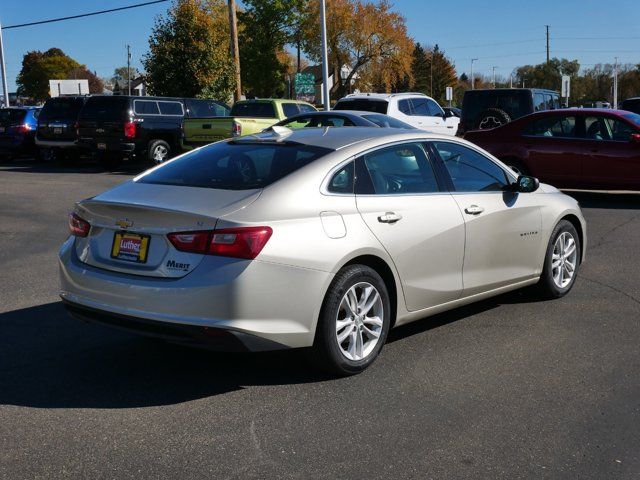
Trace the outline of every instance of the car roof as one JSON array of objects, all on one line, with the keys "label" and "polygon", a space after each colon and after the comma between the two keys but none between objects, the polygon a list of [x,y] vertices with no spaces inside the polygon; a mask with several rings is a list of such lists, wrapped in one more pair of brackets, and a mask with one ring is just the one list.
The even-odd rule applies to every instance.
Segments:
[{"label": "car roof", "polygon": [[407,140],[414,138],[430,138],[444,140],[451,140],[455,138],[449,135],[432,133],[427,131],[379,127],[342,128],[338,127],[319,127],[294,130],[287,134],[280,136],[273,132],[268,132],[250,135],[234,140],[235,143],[254,143],[283,141],[311,146],[321,147],[333,150],[338,150],[356,144],[380,139],[389,142]]},{"label": "car roof", "polygon": [[569,112],[574,113],[593,114],[597,114],[608,113],[621,116],[629,113],[628,111],[624,110],[605,108],[585,108],[572,107],[568,108],[565,108],[541,111],[532,113],[526,116],[531,116],[535,115],[540,116],[544,116],[553,115],[558,113]]},{"label": "car roof", "polygon": [[404,92],[402,93],[356,93],[347,95],[338,100],[339,101],[343,100],[362,99],[370,99],[385,100],[389,100],[393,98],[397,98],[412,97],[419,96],[427,98],[432,98],[427,95],[423,93],[417,92]]}]

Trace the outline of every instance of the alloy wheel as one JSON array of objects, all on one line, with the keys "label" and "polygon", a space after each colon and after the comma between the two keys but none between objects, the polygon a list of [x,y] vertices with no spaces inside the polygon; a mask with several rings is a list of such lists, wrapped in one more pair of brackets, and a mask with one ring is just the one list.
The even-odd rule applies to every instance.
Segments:
[{"label": "alloy wheel", "polygon": [[168,153],[168,149],[162,145],[158,145],[154,148],[153,153],[153,158],[154,162],[158,164],[164,162],[166,158]]},{"label": "alloy wheel", "polygon": [[343,297],[339,306],[336,321],[336,337],[338,345],[343,356],[352,361],[359,361],[369,356],[376,346],[382,333],[384,309],[381,295],[373,285],[367,282],[360,282],[350,287]]},{"label": "alloy wheel", "polygon": [[576,242],[572,234],[566,231],[561,233],[555,241],[552,257],[552,274],[554,282],[558,288],[566,288],[571,282],[574,276],[577,263],[577,253]]}]

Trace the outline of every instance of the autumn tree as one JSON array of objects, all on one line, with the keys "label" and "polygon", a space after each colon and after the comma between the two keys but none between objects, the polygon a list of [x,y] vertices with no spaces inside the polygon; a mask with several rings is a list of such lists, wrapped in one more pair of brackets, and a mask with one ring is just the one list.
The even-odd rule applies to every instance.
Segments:
[{"label": "autumn tree", "polygon": [[242,84],[249,94],[261,97],[268,97],[280,95],[284,92],[289,68],[285,46],[293,41],[297,31],[298,17],[304,4],[304,0],[274,0],[266,2],[262,0],[244,0],[244,11],[238,12],[241,68]]},{"label": "autumn tree", "polygon": [[95,74],[57,48],[52,48],[44,52],[38,51],[31,51],[24,55],[21,70],[16,80],[19,95],[29,97],[38,102],[46,100],[49,96],[49,80],[70,79],[85,79],[89,80],[90,93],[102,93],[103,83]]},{"label": "autumn tree", "polygon": [[[374,85],[380,85],[388,92],[396,84],[411,76],[413,41],[408,35],[404,17],[392,10],[389,0],[382,0],[376,4],[357,0],[330,0],[327,5],[327,37],[329,64],[334,70],[335,93],[337,97],[343,96],[355,78],[358,86],[365,89]],[[317,62],[321,61],[318,0],[310,0],[304,6],[305,30],[303,45],[305,52],[310,59]],[[339,74],[340,68],[345,65],[352,70],[344,80]]]},{"label": "autumn tree", "polygon": [[454,87],[457,82],[457,74],[454,66],[437,44],[427,53],[427,61],[425,66],[429,74],[429,91],[427,93],[443,105],[446,97],[446,87]]},{"label": "autumn tree", "polygon": [[227,6],[225,0],[176,0],[166,15],[157,19],[149,39],[149,52],[143,59],[149,90],[152,94],[165,96],[210,97],[225,101],[230,97],[235,87],[234,67],[230,55],[228,15]]}]

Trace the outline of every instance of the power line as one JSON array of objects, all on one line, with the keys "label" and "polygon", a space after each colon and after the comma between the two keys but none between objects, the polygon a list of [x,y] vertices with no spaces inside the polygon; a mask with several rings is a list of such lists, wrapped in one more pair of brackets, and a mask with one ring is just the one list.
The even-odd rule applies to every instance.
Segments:
[{"label": "power line", "polygon": [[155,0],[147,2],[121,7],[105,10],[70,16],[57,18],[21,24],[11,25],[2,27],[2,30],[12,29],[43,24],[51,23],[97,15],[130,9],[170,1],[168,0]]}]

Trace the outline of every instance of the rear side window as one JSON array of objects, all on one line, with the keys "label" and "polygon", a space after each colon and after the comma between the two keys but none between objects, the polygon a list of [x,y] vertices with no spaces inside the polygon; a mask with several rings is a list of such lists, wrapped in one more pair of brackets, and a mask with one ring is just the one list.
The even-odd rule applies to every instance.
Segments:
[{"label": "rear side window", "polygon": [[286,117],[290,117],[296,115],[300,113],[298,105],[294,103],[283,103],[282,106],[283,112]]},{"label": "rear side window", "polygon": [[334,174],[328,186],[328,191],[333,193],[352,194],[354,191],[354,162],[350,162],[350,163]]},{"label": "rear side window", "polygon": [[158,102],[154,101],[144,100],[134,100],[134,113],[141,115],[159,115],[160,111],[158,106]]},{"label": "rear side window", "polygon": [[145,183],[232,190],[261,189],[284,177],[332,151],[328,149],[291,143],[252,143],[240,141],[211,144],[205,147],[188,153],[154,170],[138,179],[138,182]]},{"label": "rear side window", "polygon": [[367,154],[362,158],[372,184],[374,193],[383,195],[396,194],[427,193],[439,191],[437,181],[432,167],[421,144],[415,143],[408,143],[385,148]]},{"label": "rear side window", "polygon": [[42,119],[64,119],[75,120],[77,117],[84,104],[83,98],[71,98],[59,97],[47,100],[41,111],[40,115]]},{"label": "rear side window", "polygon": [[277,118],[273,103],[261,102],[248,102],[246,103],[237,103],[232,107],[230,115],[236,117],[268,118]]},{"label": "rear side window", "polygon": [[26,110],[20,109],[16,109],[6,108],[4,109],[0,109],[0,121],[3,125],[7,125],[15,123],[19,123],[23,121],[26,115]]},{"label": "rear side window", "polygon": [[535,112],[544,110],[545,106],[544,95],[540,93],[535,93],[533,97],[534,101],[534,110]]},{"label": "rear side window", "polygon": [[523,134],[526,135],[541,137],[557,137],[572,138],[576,136],[576,117],[567,115],[559,115],[557,116],[547,117],[538,119],[531,122],[524,129]]},{"label": "rear side window", "polygon": [[366,99],[345,99],[337,102],[333,110],[350,110],[365,111],[386,114],[388,107],[388,102],[384,100]]},{"label": "rear side window", "polygon": [[186,104],[190,116],[194,118],[209,118],[229,115],[230,110],[227,106],[211,100],[187,99]]},{"label": "rear side window", "polygon": [[456,191],[463,192],[502,191],[508,182],[505,172],[496,164],[488,158],[469,148],[455,143],[447,142],[432,142],[445,165],[454,185]]},{"label": "rear side window", "polygon": [[158,101],[158,105],[161,113],[163,115],[179,116],[183,116],[184,113],[182,104],[180,102],[172,101]]},{"label": "rear side window", "polygon": [[95,117],[103,119],[123,119],[127,113],[127,98],[119,96],[96,96],[88,99],[81,111],[81,117]]}]

